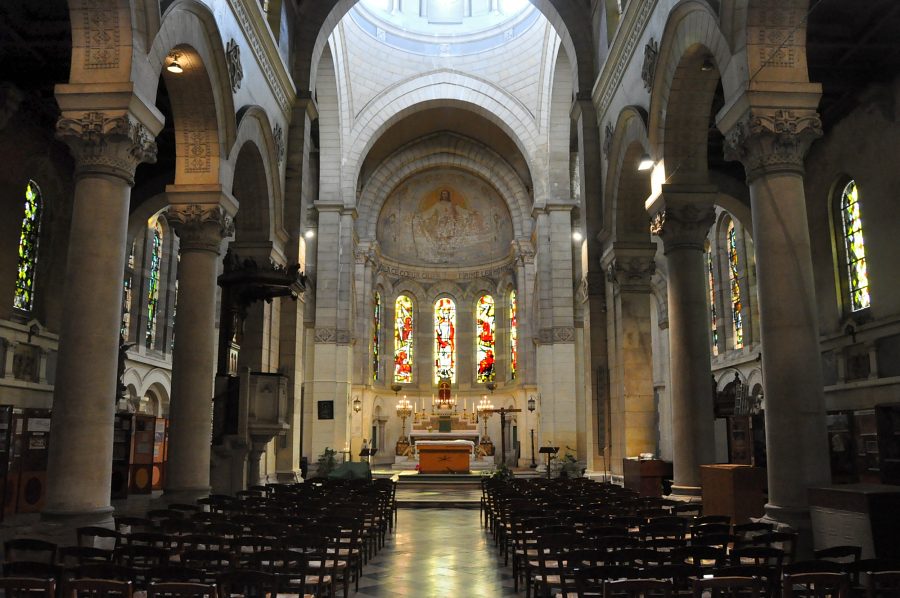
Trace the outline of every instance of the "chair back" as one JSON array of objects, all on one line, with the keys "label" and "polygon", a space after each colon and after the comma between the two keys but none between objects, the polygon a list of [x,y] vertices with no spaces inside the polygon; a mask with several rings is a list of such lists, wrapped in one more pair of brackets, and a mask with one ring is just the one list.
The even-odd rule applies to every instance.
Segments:
[{"label": "chair back", "polygon": [[75,579],[67,581],[63,588],[63,598],[131,598],[133,594],[133,584],[129,581],[120,581],[104,579]]},{"label": "chair back", "polygon": [[705,578],[695,580],[693,584],[693,598],[763,598],[763,587],[761,582],[750,577],[718,577],[716,578]]},{"label": "chair back", "polygon": [[844,573],[800,573],[785,575],[783,579],[783,598],[849,598],[849,579]]},{"label": "chair back", "polygon": [[625,580],[610,581],[604,582],[604,598],[671,598],[673,590],[672,583],[668,581],[651,579],[623,579]]},{"label": "chair back", "polygon": [[895,571],[887,571],[873,572],[868,575],[867,586],[867,598],[892,598],[900,596],[900,570]]},{"label": "chair back", "polygon": [[57,551],[57,544],[39,539],[25,538],[14,538],[4,541],[4,558],[5,562],[22,561],[41,562],[53,565],[56,561]]},{"label": "chair back", "polygon": [[0,578],[0,590],[6,598],[55,598],[56,590],[56,582],[51,579],[43,579],[12,577]]},{"label": "chair back", "polygon": [[216,586],[211,584],[181,583],[150,583],[148,587],[147,598],[217,598],[217,593]]}]

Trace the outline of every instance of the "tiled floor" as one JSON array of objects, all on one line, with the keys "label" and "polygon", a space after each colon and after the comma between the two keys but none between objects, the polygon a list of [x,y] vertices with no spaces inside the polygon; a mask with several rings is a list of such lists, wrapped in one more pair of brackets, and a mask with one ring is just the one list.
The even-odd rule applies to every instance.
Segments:
[{"label": "tiled floor", "polygon": [[489,533],[479,524],[479,510],[453,509],[399,509],[398,524],[379,555],[365,566],[358,593],[350,593],[354,597],[405,598],[488,598],[506,596],[524,596],[524,592],[514,593],[510,567],[504,567]]}]

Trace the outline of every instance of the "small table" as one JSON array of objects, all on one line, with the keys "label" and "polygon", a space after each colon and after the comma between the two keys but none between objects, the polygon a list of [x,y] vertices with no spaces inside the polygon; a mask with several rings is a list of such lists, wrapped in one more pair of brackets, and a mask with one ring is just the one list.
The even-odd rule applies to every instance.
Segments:
[{"label": "small table", "polygon": [[426,444],[418,443],[417,448],[419,455],[419,473],[433,474],[438,473],[468,473],[470,469],[470,458],[472,451],[469,445],[457,444]]}]

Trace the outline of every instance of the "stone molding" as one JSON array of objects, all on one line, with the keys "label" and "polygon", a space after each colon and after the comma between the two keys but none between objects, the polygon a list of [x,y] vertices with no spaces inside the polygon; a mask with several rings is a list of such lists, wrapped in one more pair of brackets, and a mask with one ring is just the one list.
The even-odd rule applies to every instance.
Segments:
[{"label": "stone molding", "polygon": [[562,344],[570,344],[575,342],[575,326],[556,326],[539,329],[536,339],[537,343],[541,345]]},{"label": "stone molding", "polygon": [[317,343],[332,343],[340,345],[351,345],[351,336],[350,331],[331,327],[315,327],[314,340]]},{"label": "stone molding", "polygon": [[674,204],[670,202],[666,206],[655,213],[651,219],[650,226],[650,233],[658,236],[663,240],[665,255],[676,249],[691,249],[703,251],[710,227],[714,224],[716,215],[714,206],[710,203],[690,203]]},{"label": "stone molding", "polygon": [[63,117],[57,122],[56,137],[68,145],[76,161],[76,177],[92,174],[104,174],[123,179],[130,186],[134,186],[134,175],[137,165],[143,162],[155,163],[157,155],[157,147],[153,136],[148,128],[127,113],[113,116],[103,112],[87,112],[76,118]]},{"label": "stone molding", "polygon": [[166,214],[166,218],[180,239],[180,251],[207,251],[218,254],[222,240],[232,234],[234,230],[233,220],[221,205],[192,203],[175,205],[170,206]]},{"label": "stone molding", "polygon": [[725,136],[725,158],[742,162],[746,170],[748,182],[767,174],[782,172],[790,172],[802,175],[804,171],[804,158],[812,142],[823,135],[822,126],[818,113],[811,110],[767,109],[753,108],[734,124]]}]

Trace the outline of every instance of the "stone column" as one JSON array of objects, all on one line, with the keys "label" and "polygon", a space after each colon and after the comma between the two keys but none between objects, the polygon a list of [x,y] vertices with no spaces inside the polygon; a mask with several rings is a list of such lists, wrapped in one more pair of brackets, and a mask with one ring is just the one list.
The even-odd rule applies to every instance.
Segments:
[{"label": "stone column", "polygon": [[[88,112],[60,119],[57,128],[57,136],[68,144],[75,158],[75,180],[74,203],[67,260],[65,293],[53,405],[48,470],[49,489],[43,516],[47,518],[86,517],[106,520],[111,512],[110,498],[114,415],[117,390],[117,372],[121,318],[122,276],[125,267],[127,226],[131,186],[137,165],[144,161],[155,161],[156,148],[151,131],[130,113]],[[158,130],[162,123],[149,121]],[[64,110],[66,102],[62,96],[59,101]]]},{"label": "stone column", "polygon": [[167,189],[171,206],[166,216],[180,240],[180,260],[178,270],[179,289],[175,327],[168,449],[165,489],[166,497],[179,500],[193,498],[208,494],[210,486],[210,462],[211,420],[214,377],[216,366],[217,335],[215,326],[217,286],[216,282],[222,242],[233,230],[232,216],[236,211],[236,201],[218,189],[205,192],[180,191],[177,186]]},{"label": "stone column", "polygon": [[799,91],[774,93],[756,92],[745,96],[720,118],[719,127],[726,132],[726,158],[739,160],[744,164],[750,189],[757,271],[764,388],[769,502],[766,507],[767,517],[805,529],[809,527],[807,488],[831,482],[825,417],[823,383],[812,265],[803,176],[803,160],[810,144],[822,134],[821,123],[815,110],[819,97],[818,85],[795,85]]},{"label": "stone column", "polygon": [[704,246],[709,229],[715,221],[714,188],[682,188],[664,184],[662,194],[656,197],[650,211],[653,215],[650,231],[663,241],[668,270],[668,301],[674,472],[673,495],[698,495],[700,491],[700,464],[715,463],[713,402],[709,380],[710,371],[709,316],[706,263],[704,257]]},{"label": "stone column", "polygon": [[655,453],[657,449],[657,425],[653,391],[651,336],[651,277],[655,269],[656,245],[652,243],[628,242],[614,242],[604,255],[603,262],[611,288],[607,318],[610,325],[608,337],[611,343],[610,374],[610,415],[612,432],[610,466],[615,474],[621,475],[623,467],[622,459],[646,452]]}]

